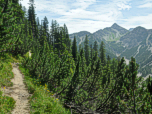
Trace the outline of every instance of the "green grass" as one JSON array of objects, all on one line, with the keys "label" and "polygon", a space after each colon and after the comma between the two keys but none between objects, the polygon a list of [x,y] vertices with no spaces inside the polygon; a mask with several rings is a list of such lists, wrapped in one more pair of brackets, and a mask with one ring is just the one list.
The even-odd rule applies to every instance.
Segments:
[{"label": "green grass", "polygon": [[[70,110],[64,108],[62,102],[61,104],[60,100],[54,97],[53,98],[53,93],[49,92],[47,88],[47,85],[41,85],[41,82],[38,82],[40,81],[33,78],[30,77],[33,77],[29,74],[28,69],[26,69],[20,65],[19,64],[19,69],[24,76],[24,82],[26,86],[26,88],[28,88],[29,93],[33,95],[27,99],[29,99],[30,108],[31,108],[30,114],[71,114]],[[20,63],[20,62],[23,58],[20,56],[14,57],[10,57],[13,55],[9,54],[4,54],[6,55],[2,58],[1,59],[1,64],[3,64],[3,68],[4,69],[0,70],[1,81],[0,79],[0,85],[3,89],[5,87],[9,87],[13,86],[13,83],[11,83],[11,79],[15,76],[14,75],[12,71],[12,67],[11,63],[15,62],[16,63]],[[3,92],[4,91],[0,90],[0,114],[4,114],[9,113],[12,111],[15,106],[15,100],[11,97],[6,96],[2,96]],[[1,69],[1,65],[0,67]]]}]

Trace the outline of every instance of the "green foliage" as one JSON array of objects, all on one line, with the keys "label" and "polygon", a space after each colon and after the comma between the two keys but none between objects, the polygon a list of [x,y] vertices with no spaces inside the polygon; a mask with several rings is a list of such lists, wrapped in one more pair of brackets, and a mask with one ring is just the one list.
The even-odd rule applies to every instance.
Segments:
[{"label": "green foliage", "polygon": [[[1,42],[5,44],[0,46],[0,50],[5,49],[15,48],[15,52],[12,54],[20,59],[19,54],[23,55],[25,54],[21,61],[22,65],[19,66],[24,73],[29,92],[33,94],[33,95],[30,99],[31,108],[35,111],[31,113],[68,113],[61,110],[62,106],[57,106],[49,95],[52,93],[45,92],[46,88],[53,93],[55,97],[59,97],[60,102],[64,106],[70,106],[75,105],[73,109],[79,113],[83,113],[85,111],[90,111],[102,113],[117,113],[119,109],[120,113],[125,113],[126,111],[131,109],[135,113],[140,113],[141,110],[143,114],[151,111],[151,101],[151,81],[144,82],[141,88],[138,87],[138,83],[141,82],[141,78],[137,78],[137,73],[139,66],[134,58],[132,58],[128,66],[124,63],[124,57],[119,60],[112,59],[114,60],[110,61],[111,54],[109,54],[107,62],[106,55],[105,45],[103,41],[101,42],[100,47],[98,52],[97,42],[95,42],[94,49],[95,50],[91,50],[91,58],[90,56],[89,43],[87,35],[86,36],[84,44],[84,48],[79,48],[80,51],[77,55],[76,37],[74,40],[73,45],[71,50],[71,40],[69,39],[67,27],[65,26],[60,28],[56,21],[52,24],[52,34],[48,36],[47,29],[47,20],[45,17],[44,27],[43,25],[41,29],[37,29],[34,13],[34,9],[32,6],[29,10],[29,20],[26,20],[22,14],[23,10],[19,9],[18,8],[19,12],[14,13],[10,16],[16,17],[12,23],[7,14],[7,12],[11,13],[14,12],[15,7],[22,8],[18,6],[10,3],[9,6],[13,9],[5,10],[3,15],[1,15],[0,22],[4,24],[0,29],[2,31],[1,36]],[[19,27],[14,30],[15,31],[14,35],[17,35],[17,32],[20,33],[18,36],[10,36],[13,34],[8,32],[13,31],[7,27],[11,22],[13,28],[13,26]],[[114,46],[114,50],[121,48],[125,49],[118,43],[110,42]],[[134,55],[138,47],[134,47],[132,50],[128,50],[130,55]],[[55,42],[51,45],[48,41],[51,36],[53,37]],[[33,54],[29,60],[27,53],[30,49]],[[11,107],[15,106],[12,99],[7,98],[9,102],[12,102]],[[9,46],[11,39],[13,44],[14,45],[6,47],[5,43]],[[44,91],[40,86],[40,81],[42,85],[45,85]],[[149,71],[145,67],[145,74]],[[1,72],[5,69],[1,66]],[[3,5],[0,5],[0,9],[2,10]],[[24,21],[20,20],[16,18],[22,18]],[[17,16],[17,14],[21,14],[21,17]],[[26,24],[29,26],[20,26]],[[146,86],[146,90],[142,89]],[[35,102],[34,98],[38,98]],[[81,111],[77,106],[81,107]],[[23,44],[24,41],[28,43]],[[0,85],[5,84],[1,82]],[[6,19],[2,17],[6,16]],[[144,54],[147,54],[146,50]],[[27,35],[25,33],[28,31]],[[15,38],[12,40],[11,38]],[[108,52],[110,53],[110,49]],[[119,106],[117,105],[119,102]]]}]

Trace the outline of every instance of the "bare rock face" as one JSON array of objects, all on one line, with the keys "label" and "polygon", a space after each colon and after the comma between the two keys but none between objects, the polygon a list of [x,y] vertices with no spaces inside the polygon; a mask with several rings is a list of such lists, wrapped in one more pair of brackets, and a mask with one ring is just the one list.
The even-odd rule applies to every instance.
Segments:
[{"label": "bare rock face", "polygon": [[141,42],[147,38],[148,36],[148,32],[145,28],[138,26],[140,27],[137,27],[130,32],[120,38],[120,41],[124,42],[122,43],[124,44],[128,43],[129,44],[129,48],[130,46],[131,48],[136,46],[140,43],[138,42]]},{"label": "bare rock face", "polygon": [[[127,59],[129,59],[133,56],[136,60],[136,64],[137,63],[140,65],[139,72],[142,73],[143,78],[149,74],[152,74],[152,70],[149,69],[152,69],[152,60],[150,59],[152,55],[152,29],[147,29],[143,27],[139,26],[128,30],[120,26],[116,23],[114,23],[111,27],[107,27],[103,29],[101,29],[93,33],[92,34],[86,31],[81,31],[76,33],[70,34],[68,35],[72,42],[74,38],[74,34],[76,36],[77,48],[79,48],[80,43],[84,48],[84,43],[86,36],[87,35],[89,46],[92,44],[92,46],[94,46],[94,42],[97,41],[98,49],[99,51],[99,47],[102,41],[104,41],[106,53],[105,51],[106,56],[110,55],[110,58],[117,58],[116,54],[117,52],[120,56],[121,57],[125,57],[125,55]],[[144,73],[147,72],[149,73]]]}]

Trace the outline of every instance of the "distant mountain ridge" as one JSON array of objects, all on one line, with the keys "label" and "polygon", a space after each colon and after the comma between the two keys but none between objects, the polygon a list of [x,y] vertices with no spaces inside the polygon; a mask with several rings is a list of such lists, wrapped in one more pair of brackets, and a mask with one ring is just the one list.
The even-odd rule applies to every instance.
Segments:
[{"label": "distant mountain ridge", "polygon": [[86,35],[90,35],[91,33],[87,31],[81,31],[76,33],[70,34],[70,38],[74,38],[74,36],[79,37],[85,36]]},{"label": "distant mountain ridge", "polygon": [[131,31],[135,28],[130,28],[129,31]]},{"label": "distant mountain ridge", "polygon": [[[81,43],[83,47],[84,46],[84,42],[86,35],[88,36],[89,44],[90,47],[90,44],[94,45],[94,42],[97,41],[98,46],[98,50],[101,42],[102,40],[105,44],[106,53],[106,57],[108,55],[112,58],[117,58],[116,54],[119,54],[120,56],[130,60],[131,56],[135,57],[136,61],[140,66],[139,70],[137,71],[140,71],[144,77],[148,74],[152,74],[152,33],[152,29],[147,29],[143,27],[139,26],[130,30],[128,30],[122,27],[115,23],[110,27],[107,27],[102,30],[102,29],[99,30],[91,34],[91,33],[87,31],[83,31],[71,34],[69,34],[69,38],[73,41],[74,37],[74,34],[76,37],[77,45],[77,49]],[[151,64],[149,64],[150,62]]]}]

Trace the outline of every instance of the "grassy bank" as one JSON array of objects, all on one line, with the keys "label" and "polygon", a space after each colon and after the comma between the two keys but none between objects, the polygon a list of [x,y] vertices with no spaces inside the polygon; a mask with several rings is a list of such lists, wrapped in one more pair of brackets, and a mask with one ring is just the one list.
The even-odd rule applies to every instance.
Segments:
[{"label": "grassy bank", "polygon": [[[41,81],[40,83],[39,80],[32,78],[28,71],[28,69],[25,69],[20,63],[19,67],[19,69],[24,76],[24,82],[30,94],[34,94],[30,97],[29,98],[30,107],[31,109],[30,114],[71,114],[70,110],[65,109],[60,101],[54,97],[53,98],[53,93],[49,92],[47,88],[47,85],[41,85]],[[0,70],[0,74],[1,78],[0,83],[1,90],[0,91],[0,114],[4,114],[9,113],[12,111],[15,106],[15,100],[11,97],[1,95],[3,94],[2,88],[3,89],[5,90],[6,87],[12,87],[13,83],[11,83],[11,79],[15,76],[14,75],[12,71],[12,67],[11,63],[19,63],[22,58],[21,56],[15,57],[14,57],[10,54],[5,54],[2,58],[1,56],[1,61],[0,65],[4,64],[3,65],[3,69],[1,65],[0,68],[3,70]]]}]

